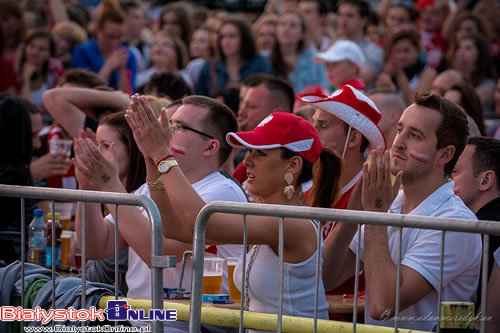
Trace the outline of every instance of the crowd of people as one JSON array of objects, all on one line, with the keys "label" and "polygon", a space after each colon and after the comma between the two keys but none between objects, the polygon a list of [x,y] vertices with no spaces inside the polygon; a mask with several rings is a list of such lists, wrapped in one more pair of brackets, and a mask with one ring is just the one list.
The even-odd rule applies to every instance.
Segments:
[{"label": "crowd of people", "polygon": [[[164,253],[182,259],[184,251],[191,249],[195,218],[205,203],[216,200],[359,210],[451,218],[500,221],[500,21],[500,4],[494,0],[339,0],[334,3],[321,0],[267,0],[262,12],[234,12],[200,6],[195,2],[116,0],[87,1],[65,0],[29,1],[0,0],[0,134],[3,138],[0,183],[143,194],[152,197],[162,216]],[[479,302],[482,240],[479,234],[446,232],[442,282],[440,278],[441,231],[404,228],[401,245],[398,228],[371,225],[361,226],[359,238],[356,225],[330,221],[287,219],[284,228],[284,267],[283,310],[286,315],[313,317],[315,268],[319,255],[322,263],[318,304],[318,318],[329,319],[326,293],[353,293],[356,253],[361,259],[361,288],[366,290],[365,323],[391,327],[396,305],[397,257],[402,247],[400,302],[400,327],[432,331],[437,326],[438,287],[442,283],[441,301]],[[86,204],[86,236],[89,277],[111,284],[101,272],[113,270],[115,214],[119,214],[118,239],[123,277],[120,287],[129,297],[151,297],[151,247],[148,214],[134,207]],[[249,250],[242,248],[243,232],[239,217],[215,213],[208,224],[206,256],[247,258],[244,277],[241,259],[235,270],[234,281],[247,281],[247,310],[276,313],[278,276],[278,218],[247,216]],[[0,255],[2,266],[18,260],[23,246],[19,240],[21,214],[15,198],[1,198],[5,218],[0,227],[0,238],[9,249]],[[490,236],[488,300],[488,332],[500,332],[500,239]],[[73,139],[72,159],[50,150],[53,139]],[[163,287],[178,287],[181,268],[163,270]],[[74,228],[81,243],[81,204],[77,205]],[[166,323],[168,332],[186,332],[186,322]],[[27,223],[31,220],[34,207],[45,204],[31,200],[25,203]],[[189,263],[182,285],[189,291],[192,271]],[[228,292],[228,277],[225,271],[221,292]],[[206,331],[222,331],[221,327],[205,326]],[[318,229],[322,235],[318,249]]]}]

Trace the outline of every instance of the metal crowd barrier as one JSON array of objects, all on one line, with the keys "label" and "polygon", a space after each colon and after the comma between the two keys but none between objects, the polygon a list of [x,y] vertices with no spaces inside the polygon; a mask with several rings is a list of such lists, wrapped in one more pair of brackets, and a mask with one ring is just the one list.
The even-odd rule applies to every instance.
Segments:
[{"label": "metal crowd barrier", "polygon": [[[200,333],[201,315],[203,266],[205,245],[205,234],[206,226],[211,215],[215,213],[226,213],[242,215],[242,221],[244,230],[243,245],[247,249],[246,215],[270,216],[279,217],[279,243],[280,273],[279,296],[277,310],[277,321],[276,328],[278,332],[282,332],[283,310],[283,224],[284,218],[301,218],[305,220],[313,219],[317,221],[336,221],[354,224],[358,224],[358,232],[361,224],[381,225],[399,227],[399,253],[397,263],[397,279],[394,327],[394,332],[398,332],[398,321],[400,309],[399,293],[400,289],[401,257],[401,241],[403,228],[413,228],[442,230],[442,237],[440,267],[440,281],[438,290],[437,317],[441,316],[441,305],[445,235],[446,231],[477,233],[483,233],[482,289],[481,294],[481,313],[486,314],[488,267],[489,234],[500,235],[500,223],[493,221],[473,221],[461,219],[451,219],[432,217],[345,210],[277,205],[238,203],[216,201],[208,204],[201,210],[196,220],[193,246],[192,275],[192,293],[190,302],[189,333]],[[243,256],[240,311],[239,320],[239,330],[243,333],[244,321],[244,316],[251,313],[244,311],[246,256]],[[356,333],[357,317],[357,307],[358,281],[360,266],[359,252],[360,242],[358,237],[358,253],[356,257],[354,305],[352,331]],[[318,256],[316,274],[313,331],[317,331],[317,317],[319,270],[320,255]],[[482,321],[480,325],[480,332],[484,333],[486,321]],[[317,239],[320,247],[321,228],[318,228]],[[441,330],[438,320],[437,327],[437,333]]]},{"label": "metal crowd barrier", "polygon": [[[163,268],[171,267],[170,258],[162,253],[162,226],[160,214],[156,205],[149,197],[142,195],[92,191],[62,189],[6,185],[0,185],[0,196],[21,198],[21,258],[22,290],[24,290],[24,264],[26,259],[25,248],[25,198],[51,200],[52,216],[56,217],[54,200],[67,201],[75,201],[116,205],[115,236],[115,299],[118,294],[118,263],[116,259],[118,254],[118,205],[137,206],[142,206],[147,212],[150,222],[152,221],[151,252],[152,301],[151,305],[153,309],[162,309],[163,303]],[[86,271],[85,267],[86,259],[86,237],[85,232],[86,212],[85,203],[82,207],[82,237],[83,241],[81,245],[82,259],[82,268],[81,272],[82,286],[81,303],[85,305],[86,289]],[[52,260],[52,307],[55,308],[55,260]],[[163,321],[154,321],[152,324],[153,332],[158,333],[163,332]],[[55,240],[53,223],[52,234],[52,258],[55,258]],[[24,293],[21,293],[21,304],[24,304]],[[23,327],[23,321],[20,326]]]}]

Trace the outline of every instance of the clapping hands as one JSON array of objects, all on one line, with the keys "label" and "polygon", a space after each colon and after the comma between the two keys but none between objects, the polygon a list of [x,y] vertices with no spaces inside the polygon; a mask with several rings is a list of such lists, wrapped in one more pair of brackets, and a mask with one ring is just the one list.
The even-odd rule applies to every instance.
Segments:
[{"label": "clapping hands", "polygon": [[72,159],[75,166],[75,173],[80,189],[93,190],[106,190],[110,188],[110,185],[120,185],[118,162],[114,143],[111,143],[109,150],[110,156],[106,157],[102,154],[97,145],[95,134],[88,129],[85,132],[80,130],[80,136],[74,139],[74,145],[75,157]]},{"label": "clapping hands", "polygon": [[140,150],[143,154],[145,159],[149,158],[155,163],[165,156],[171,154],[169,147],[171,133],[169,129],[168,120],[165,109],[161,110],[160,119],[156,119],[150,104],[144,96],[136,95],[132,96],[130,105],[125,117],[134,134],[134,138]]}]

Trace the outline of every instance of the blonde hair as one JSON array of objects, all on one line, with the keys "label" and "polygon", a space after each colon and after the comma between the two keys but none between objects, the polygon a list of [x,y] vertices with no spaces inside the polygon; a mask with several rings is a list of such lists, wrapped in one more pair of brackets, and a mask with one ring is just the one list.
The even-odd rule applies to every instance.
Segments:
[{"label": "blonde hair", "polygon": [[161,98],[151,95],[145,95],[146,98],[150,104],[156,117],[158,118],[160,116],[160,112],[162,108],[166,108],[171,102],[172,101],[166,98]]},{"label": "blonde hair", "polygon": [[71,21],[62,21],[57,23],[52,27],[51,32],[56,36],[62,38],[67,41],[73,46],[84,42],[88,40],[88,35],[86,31],[79,25]]}]

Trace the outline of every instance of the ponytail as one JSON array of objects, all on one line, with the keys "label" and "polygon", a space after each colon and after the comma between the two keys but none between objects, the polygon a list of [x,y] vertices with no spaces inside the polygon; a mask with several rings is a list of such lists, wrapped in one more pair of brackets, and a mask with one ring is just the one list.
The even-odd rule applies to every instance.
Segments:
[{"label": "ponytail", "polygon": [[307,205],[311,207],[316,207],[331,208],[339,195],[340,189],[340,177],[342,170],[342,160],[334,150],[325,147],[320,155],[319,163],[315,163],[313,175],[313,185],[307,199]]}]

